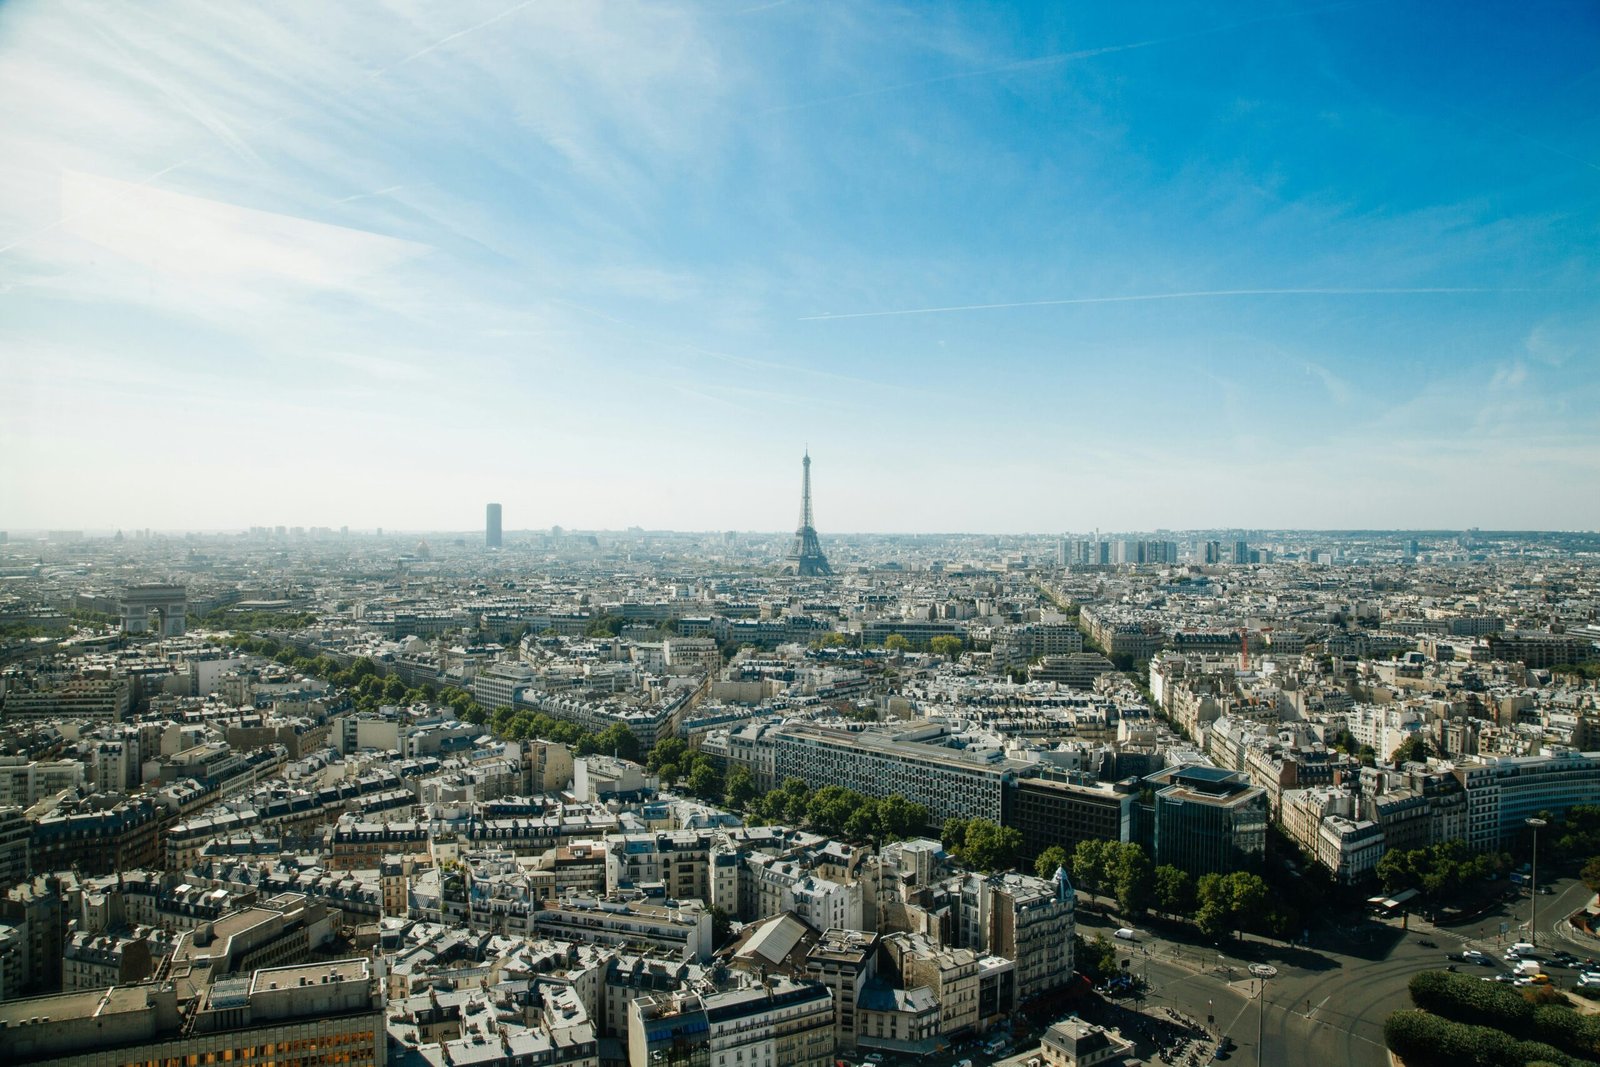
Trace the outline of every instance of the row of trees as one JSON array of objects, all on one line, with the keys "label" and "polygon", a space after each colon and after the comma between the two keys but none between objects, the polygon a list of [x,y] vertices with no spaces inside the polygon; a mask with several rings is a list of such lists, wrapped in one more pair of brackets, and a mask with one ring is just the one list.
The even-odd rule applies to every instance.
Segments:
[{"label": "row of trees", "polygon": [[222,607],[193,621],[197,628],[227,629],[236,633],[266,629],[295,630],[309,627],[317,621],[317,615],[311,612],[295,613],[284,613],[268,611],[238,611]]},{"label": "row of trees", "polygon": [[1189,917],[1203,935],[1213,938],[1247,929],[1280,935],[1292,927],[1291,915],[1272,904],[1266,882],[1254,872],[1208,873],[1196,879],[1187,871],[1171,865],[1154,866],[1144,849],[1138,844],[1099,840],[1080,841],[1070,856],[1059,846],[1051,846],[1040,853],[1035,862],[1035,873],[1042,878],[1051,878],[1058,867],[1066,867],[1076,887],[1090,893],[1115,897],[1120,913],[1139,917],[1152,907],[1170,917]]},{"label": "row of trees", "polygon": [[[929,822],[930,814],[926,806],[912,802],[897,794],[882,798],[868,796],[854,790],[831,784],[812,789],[799,777],[790,777],[778,788],[761,797],[754,797],[754,785],[745,769],[736,767],[729,775],[727,798],[732,806],[742,807],[754,817],[766,822],[806,827],[826,836],[878,843],[910,837],[922,832]],[[753,795],[743,804],[733,803],[736,780],[740,791]]]},{"label": "row of trees", "polygon": [[1417,849],[1387,851],[1377,864],[1376,873],[1386,893],[1392,894],[1414,888],[1431,902],[1438,903],[1457,895],[1470,886],[1487,878],[1504,874],[1511,867],[1511,857],[1504,853],[1473,853],[1461,840],[1451,840]]},{"label": "row of trees", "polygon": [[438,701],[439,697],[431,685],[409,686],[396,675],[383,675],[370,657],[359,657],[347,667],[341,668],[336,660],[326,655],[311,657],[305,656],[269,637],[254,637],[235,634],[223,642],[234,648],[271,659],[300,673],[321,679],[344,690],[358,710],[370,711],[384,705],[400,705]]},{"label": "row of trees", "polygon": [[514,708],[502,705],[487,717],[487,725],[496,736],[508,740],[540,739],[568,745],[576,756],[599,754],[613,755],[623,759],[639,761],[642,755],[640,742],[632,730],[622,723],[614,723],[599,732],[590,731],[570,721],[528,708]]},{"label": "row of trees", "polygon": [[1040,877],[1052,877],[1057,867],[1066,867],[1076,887],[1094,894],[1115,896],[1119,910],[1132,915],[1144,914],[1155,900],[1155,876],[1149,856],[1140,845],[1106,840],[1081,841],[1069,858],[1060,846],[1050,846],[1036,858],[1035,868]]},{"label": "row of trees", "polygon": [[[958,658],[967,647],[963,638],[953,635],[941,635],[933,637],[924,644],[915,642],[900,633],[890,633],[884,641],[883,646],[887,650],[901,652],[917,650],[924,650],[952,659]],[[855,638],[839,631],[829,631],[810,643],[814,650],[845,647],[859,647],[860,641],[859,635]]]}]

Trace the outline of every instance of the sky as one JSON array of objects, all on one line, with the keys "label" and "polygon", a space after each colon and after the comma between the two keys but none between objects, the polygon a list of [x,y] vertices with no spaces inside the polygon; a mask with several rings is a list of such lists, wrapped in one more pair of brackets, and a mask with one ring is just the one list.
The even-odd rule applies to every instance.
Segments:
[{"label": "sky", "polygon": [[1345,3],[573,2],[142,3],[7,0],[0,21],[0,528],[224,529],[276,524],[465,531],[499,500],[506,528],[792,530],[799,515],[800,457],[810,448],[818,531],[1032,532],[1206,527],[1596,529],[1600,510],[1600,8],[1587,0],[1517,4]]}]

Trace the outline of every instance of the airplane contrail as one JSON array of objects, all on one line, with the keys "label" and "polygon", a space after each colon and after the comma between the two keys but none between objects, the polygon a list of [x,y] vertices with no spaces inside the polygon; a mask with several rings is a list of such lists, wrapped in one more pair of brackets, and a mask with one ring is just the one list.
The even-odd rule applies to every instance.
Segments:
[{"label": "airplane contrail", "polygon": [[1085,305],[1260,296],[1332,295],[1337,296],[1386,295],[1436,295],[1529,292],[1534,290],[1478,287],[1414,287],[1368,288],[1307,287],[1185,291],[1160,293],[1120,295],[930,307],[845,313],[829,313],[799,317],[798,321],[823,321],[1036,307]]},{"label": "airplane contrail", "polygon": [[1195,39],[1258,23],[1318,14],[1328,11],[1370,3],[1372,0],[1343,0],[1332,4],[1234,21],[1184,33],[1119,44],[1052,54],[970,71],[959,72],[857,91],[845,94],[766,108],[761,114],[778,114],[948,82],[1017,71]]}]

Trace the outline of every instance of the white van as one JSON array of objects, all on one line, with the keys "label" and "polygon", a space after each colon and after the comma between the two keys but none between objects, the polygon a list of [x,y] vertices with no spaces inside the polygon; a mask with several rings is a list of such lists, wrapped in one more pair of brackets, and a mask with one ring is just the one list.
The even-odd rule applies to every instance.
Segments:
[{"label": "white van", "polygon": [[1116,930],[1114,936],[1118,939],[1129,941],[1137,941],[1137,935],[1135,929],[1123,927]]},{"label": "white van", "polygon": [[1535,945],[1527,942],[1516,942],[1510,946],[1509,951],[1515,952],[1520,956],[1531,956],[1537,954],[1537,949]]}]

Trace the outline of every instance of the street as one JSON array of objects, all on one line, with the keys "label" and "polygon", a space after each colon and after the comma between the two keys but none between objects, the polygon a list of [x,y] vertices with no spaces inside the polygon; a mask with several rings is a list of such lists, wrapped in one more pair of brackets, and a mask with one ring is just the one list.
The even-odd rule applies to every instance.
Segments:
[{"label": "street", "polygon": [[[1242,1067],[1274,1067],[1317,1062],[1362,1067],[1387,1067],[1382,1025],[1390,1012],[1410,1006],[1406,983],[1419,971],[1449,966],[1446,955],[1474,947],[1495,958],[1494,968],[1482,968],[1483,978],[1507,970],[1500,958],[1508,944],[1525,937],[1531,899],[1525,895],[1459,927],[1436,926],[1412,915],[1405,930],[1399,920],[1362,920],[1312,931],[1311,946],[1289,946],[1252,937],[1219,947],[1189,944],[1142,934],[1137,945],[1116,944],[1131,973],[1146,977],[1149,986],[1142,1002],[1108,1006],[1106,1021],[1120,1024],[1126,1036],[1137,1037],[1137,1027],[1164,1021],[1169,1007],[1205,1022],[1209,1014],[1215,1018],[1215,1033],[1228,1035],[1238,1045],[1229,1058]],[[1581,882],[1566,877],[1552,882],[1553,894],[1538,896],[1538,945],[1545,950],[1564,945],[1582,957],[1600,953],[1600,944],[1560,931],[1561,920],[1585,903],[1590,893]],[[1122,920],[1080,912],[1079,933],[1110,938]],[[1277,972],[1266,979],[1251,976],[1251,964],[1269,964]],[[1567,972],[1551,971],[1558,985],[1571,985]],[[1140,1047],[1148,1059],[1153,1049]]]}]

